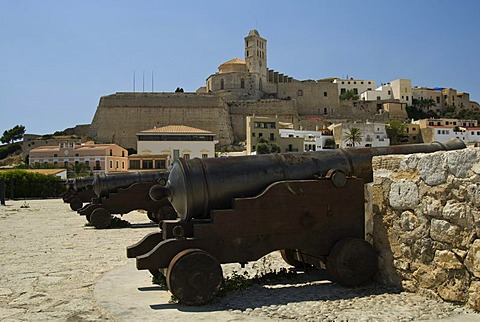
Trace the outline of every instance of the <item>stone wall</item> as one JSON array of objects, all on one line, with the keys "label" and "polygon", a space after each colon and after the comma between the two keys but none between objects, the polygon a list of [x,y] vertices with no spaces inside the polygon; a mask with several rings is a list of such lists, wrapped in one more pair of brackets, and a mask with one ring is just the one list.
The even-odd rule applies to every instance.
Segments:
[{"label": "stone wall", "polygon": [[[408,291],[431,293],[447,301],[466,304],[480,312],[480,148],[468,148],[461,150],[409,155],[373,157],[374,181],[369,187],[371,198],[372,221],[367,220],[367,231],[371,230],[374,248],[379,252],[380,264],[379,278],[387,284],[399,286]],[[374,226],[369,229],[368,224]]]},{"label": "stone wall", "polygon": [[219,140],[221,144],[229,144],[234,139],[230,121],[230,116],[225,103],[221,97],[206,94],[184,93],[118,93],[102,97],[90,127],[88,135],[96,141],[103,143],[115,143],[125,148],[136,148],[136,133],[145,130],[168,125],[185,125],[210,131],[216,134],[214,140]]}]

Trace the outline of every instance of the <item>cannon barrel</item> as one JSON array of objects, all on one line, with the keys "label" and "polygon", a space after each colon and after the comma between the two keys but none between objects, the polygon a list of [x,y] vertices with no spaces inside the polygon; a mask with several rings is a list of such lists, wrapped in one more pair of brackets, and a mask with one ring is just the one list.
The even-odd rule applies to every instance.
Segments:
[{"label": "cannon barrel", "polygon": [[169,179],[164,186],[154,186],[150,191],[150,195],[155,201],[166,196],[182,220],[209,218],[210,210],[231,208],[233,198],[251,197],[259,194],[271,184],[278,181],[287,180],[299,180],[312,179],[317,176],[325,176],[329,170],[342,171],[345,175],[363,178],[365,182],[373,181],[372,156],[395,154],[427,153],[442,150],[452,150],[465,148],[465,144],[460,139],[454,139],[444,144],[438,142],[371,148],[338,149],[299,153],[285,153],[225,158],[194,159],[186,160],[181,158],[176,161],[170,171]]},{"label": "cannon barrel", "polygon": [[85,190],[90,189],[92,185],[94,180],[94,176],[88,176],[86,177],[81,177],[67,180],[66,184],[67,188],[70,188],[78,192],[81,191]]},{"label": "cannon barrel", "polygon": [[109,193],[116,192],[120,189],[129,187],[135,183],[149,182],[153,182],[157,181],[162,178],[166,180],[168,176],[168,172],[163,170],[161,171],[136,172],[114,173],[109,174],[101,173],[96,175],[93,184],[93,189],[98,198],[108,197]]}]

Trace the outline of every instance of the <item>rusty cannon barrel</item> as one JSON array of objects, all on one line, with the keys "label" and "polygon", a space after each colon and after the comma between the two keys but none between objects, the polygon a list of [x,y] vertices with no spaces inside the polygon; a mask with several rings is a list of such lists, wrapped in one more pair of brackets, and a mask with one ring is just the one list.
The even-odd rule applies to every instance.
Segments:
[{"label": "rusty cannon barrel", "polygon": [[210,210],[231,208],[233,198],[251,197],[259,194],[271,184],[278,181],[287,180],[302,180],[325,176],[329,170],[339,171],[348,176],[363,178],[365,182],[373,181],[372,156],[395,154],[427,153],[442,150],[452,150],[465,148],[465,144],[460,139],[454,139],[444,144],[438,142],[371,148],[338,149],[299,153],[284,153],[224,158],[195,159],[185,160],[181,158],[176,161],[171,169],[168,179],[163,186],[157,185],[150,190],[151,199],[158,200],[167,197],[177,212],[180,219],[184,220],[208,218]]},{"label": "rusty cannon barrel", "polygon": [[160,171],[154,171],[142,172],[138,171],[134,172],[116,173],[107,174],[103,173],[96,175],[92,185],[95,193],[99,198],[108,197],[109,193],[116,192],[120,189],[129,187],[135,183],[155,182],[163,178],[166,182],[169,173],[164,170]]}]

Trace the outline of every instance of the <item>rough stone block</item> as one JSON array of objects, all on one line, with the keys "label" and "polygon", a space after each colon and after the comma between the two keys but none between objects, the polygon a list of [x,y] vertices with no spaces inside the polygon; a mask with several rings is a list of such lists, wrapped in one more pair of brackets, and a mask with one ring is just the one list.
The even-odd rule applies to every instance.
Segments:
[{"label": "rough stone block", "polygon": [[438,241],[452,244],[457,245],[462,243],[462,237],[460,236],[461,230],[458,226],[453,225],[447,221],[443,220],[433,219],[431,221],[430,235],[432,239]]},{"label": "rough stone block", "polygon": [[446,270],[455,270],[464,269],[464,267],[462,263],[461,263],[453,252],[446,250],[437,250],[435,253],[434,262],[436,266]]},{"label": "rough stone block", "polygon": [[471,246],[465,258],[464,263],[468,271],[475,276],[475,277],[480,278],[480,239],[476,239]]},{"label": "rough stone block", "polygon": [[447,166],[443,157],[441,153],[434,153],[430,154],[426,154],[419,160],[418,165],[418,170],[420,175],[424,182],[431,186],[437,185],[446,182],[448,171]]},{"label": "rough stone block", "polygon": [[473,282],[472,282],[468,291],[469,296],[468,305],[472,308],[478,312],[480,312],[480,281],[475,281]]},{"label": "rough stone block", "polygon": [[419,202],[419,194],[417,185],[414,182],[403,179],[397,182],[392,182],[389,193],[389,201],[392,208],[400,210],[415,209]]}]

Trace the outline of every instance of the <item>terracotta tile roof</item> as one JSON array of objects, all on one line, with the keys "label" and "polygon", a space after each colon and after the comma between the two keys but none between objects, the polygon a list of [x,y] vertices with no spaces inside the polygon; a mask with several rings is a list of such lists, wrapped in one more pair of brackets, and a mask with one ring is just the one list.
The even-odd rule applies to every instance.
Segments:
[{"label": "terracotta tile roof", "polygon": [[177,134],[207,134],[212,135],[213,133],[209,131],[191,127],[183,125],[167,125],[169,126],[160,127],[142,131],[137,134],[141,134],[154,133]]}]

